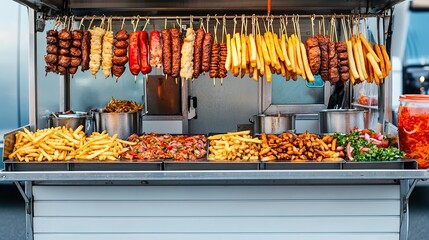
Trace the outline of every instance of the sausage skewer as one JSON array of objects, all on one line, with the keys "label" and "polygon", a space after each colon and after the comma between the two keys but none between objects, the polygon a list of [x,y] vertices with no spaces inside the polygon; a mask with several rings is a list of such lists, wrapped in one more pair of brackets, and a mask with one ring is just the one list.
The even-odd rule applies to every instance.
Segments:
[{"label": "sausage skewer", "polygon": [[122,23],[121,28],[115,35],[115,41],[113,53],[114,54],[112,60],[113,65],[112,68],[112,74],[116,77],[116,81],[118,81],[119,77],[124,73],[125,69],[125,65],[128,61],[127,53],[128,43],[127,41],[129,37],[127,31],[123,28],[125,20],[125,18],[124,18]]},{"label": "sausage skewer", "polygon": [[46,75],[50,72],[57,73],[58,59],[58,33],[57,29],[60,23],[57,18],[54,24],[54,28],[48,31],[47,30],[46,37],[47,43],[45,59],[45,75]]},{"label": "sausage skewer", "polygon": [[172,42],[171,31],[165,27],[161,32],[163,46],[162,44],[162,51],[163,71],[166,76],[171,75],[172,73]]},{"label": "sausage skewer", "polygon": [[171,51],[172,49],[172,62],[171,60],[172,67],[171,72],[171,76],[176,79],[180,76],[181,60],[181,52],[182,40],[180,30],[176,28],[172,28],[171,30],[170,28],[172,46]]}]

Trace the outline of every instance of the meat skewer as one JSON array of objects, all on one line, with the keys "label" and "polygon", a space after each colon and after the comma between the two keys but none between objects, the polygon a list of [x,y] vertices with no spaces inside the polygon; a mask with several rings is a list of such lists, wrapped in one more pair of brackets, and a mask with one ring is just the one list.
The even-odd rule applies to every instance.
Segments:
[{"label": "meat skewer", "polygon": [[216,25],[214,27],[214,38],[213,43],[211,47],[211,52],[209,70],[209,75],[212,79],[213,77],[213,83],[214,87],[216,83],[216,78],[220,77],[219,76],[219,71],[220,65],[219,67],[220,58],[219,53],[220,55],[220,48],[219,44],[217,40],[217,30],[219,22],[217,21]]},{"label": "meat skewer", "polygon": [[213,40],[213,36],[212,34],[207,32],[204,36],[203,45],[202,57],[201,70],[204,72],[208,72],[210,68],[210,61],[211,57]]},{"label": "meat skewer", "polygon": [[150,50],[150,66],[159,68],[162,67],[162,54],[161,39],[159,31],[155,30],[152,30],[150,34],[149,48]]},{"label": "meat skewer", "polygon": [[82,72],[87,70],[89,69],[90,55],[90,50],[91,46],[90,45],[91,35],[90,31],[86,30],[83,32],[83,36],[81,46],[82,55],[81,70]]},{"label": "meat skewer", "polygon": [[170,30],[165,28],[161,32],[163,46],[162,44],[162,53],[163,67],[163,71],[166,76],[171,75],[172,73],[172,39]]},{"label": "meat skewer", "polygon": [[[70,66],[71,62],[70,51],[71,42],[72,38],[72,33],[67,29],[67,25],[68,24],[64,23],[64,28],[60,31],[58,32],[58,36],[59,42],[58,40],[59,46],[59,50],[58,63],[59,67],[57,69],[60,74],[61,75],[65,75],[67,71],[67,70]],[[75,70],[73,66],[71,66],[72,68],[72,72]],[[65,21],[66,23],[67,21],[67,17]]]},{"label": "meat skewer", "polygon": [[345,42],[339,42],[336,44],[336,48],[338,56],[338,63],[340,75],[340,79],[344,82],[348,80],[350,78],[349,71],[349,64],[348,59],[347,46]]},{"label": "meat skewer", "polygon": [[[72,31],[72,39],[70,51],[71,59],[70,67],[69,68],[69,72],[72,76],[72,78],[77,71],[79,65],[80,67],[82,60],[82,51],[81,46],[82,48],[83,31],[79,29],[76,29]],[[81,26],[83,21],[82,19],[80,26]]]},{"label": "meat skewer", "polygon": [[204,36],[205,34],[203,29],[201,28],[199,28],[196,32],[194,47],[193,58],[194,63],[193,64],[193,78],[197,78],[200,74],[201,73],[202,61],[202,56],[203,46]]},{"label": "meat skewer", "polygon": [[[99,27],[95,27],[91,30],[88,30],[91,32],[91,36],[90,47],[91,45],[90,52],[90,56],[89,69],[92,75],[95,77],[100,67],[102,59],[102,38],[106,32],[103,28]],[[104,21],[103,19],[102,24],[103,26]]]},{"label": "meat skewer", "polygon": [[146,31],[144,30],[142,31],[140,31],[138,36],[138,40],[140,59],[140,65],[141,71],[144,75],[150,73],[152,69],[148,61],[148,57],[149,51],[147,41],[148,36]]},{"label": "meat skewer", "polygon": [[45,72],[46,74],[50,72],[56,73],[57,72],[58,52],[58,45],[57,47],[58,39],[58,32],[56,29],[58,22],[56,21],[54,25],[54,29],[47,31],[47,35],[46,37],[47,43],[45,59],[45,64],[46,62],[45,68]]},{"label": "meat skewer", "polygon": [[171,51],[172,49],[172,58],[171,65],[172,63],[171,75],[173,78],[177,78],[180,76],[181,60],[181,51],[182,41],[181,34],[179,30],[180,29],[173,28],[171,30],[170,28],[172,46]]},{"label": "meat skewer", "polygon": [[112,60],[113,65],[111,71],[112,69],[112,74],[116,77],[116,81],[118,80],[120,76],[124,73],[125,69],[126,69],[124,65],[128,62],[127,51],[128,46],[128,42],[127,41],[129,37],[127,31],[123,29],[125,18],[124,19],[121,28],[115,35],[115,47],[113,51],[114,54]]},{"label": "meat skewer", "polygon": [[316,74],[319,70],[321,66],[321,51],[319,47],[318,37],[314,36],[312,37],[308,37],[306,41],[306,49],[308,53],[308,55],[309,63],[312,74]]},{"label": "meat skewer", "polygon": [[183,42],[183,44],[181,50],[181,62],[180,77],[184,79],[185,80],[191,80],[193,76],[193,67],[194,61],[193,63],[194,52],[195,32],[192,28],[188,28],[186,32],[186,36]]},{"label": "meat skewer", "polygon": [[109,17],[107,30],[103,36],[102,51],[102,72],[105,77],[109,77],[111,73],[111,69],[113,65],[112,61],[113,51],[113,40],[114,40],[112,28],[112,19],[110,18]]}]

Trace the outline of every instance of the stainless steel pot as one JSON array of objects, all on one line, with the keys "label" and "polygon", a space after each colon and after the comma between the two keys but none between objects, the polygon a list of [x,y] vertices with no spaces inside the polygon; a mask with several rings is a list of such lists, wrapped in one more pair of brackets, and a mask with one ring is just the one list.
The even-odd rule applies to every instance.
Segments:
[{"label": "stainless steel pot", "polygon": [[100,111],[93,111],[94,120],[95,124],[95,131],[100,132],[106,130],[109,135],[117,134],[119,139],[127,139],[130,135],[135,134],[141,134],[143,127],[142,116],[146,114],[140,111],[132,113],[107,113]]},{"label": "stainless steel pot", "polygon": [[90,133],[92,131],[91,126],[92,128],[92,119],[91,115],[86,112],[76,112],[72,113],[60,112],[55,112],[50,115],[48,119],[48,127],[54,127],[63,126],[69,128],[75,129],[81,125],[83,125],[85,129],[83,129],[86,133]]},{"label": "stainless steel pot", "polygon": [[295,131],[295,115],[291,114],[276,114],[270,115],[260,114],[253,116],[253,120],[249,119],[250,122],[254,124],[254,135],[260,135],[261,133],[272,134],[279,134],[288,131]]},{"label": "stainless steel pot", "polygon": [[332,134],[336,132],[344,133],[348,133],[356,127],[360,129],[365,129],[365,111],[361,110],[353,109],[326,109],[319,112],[319,124],[320,134]]}]

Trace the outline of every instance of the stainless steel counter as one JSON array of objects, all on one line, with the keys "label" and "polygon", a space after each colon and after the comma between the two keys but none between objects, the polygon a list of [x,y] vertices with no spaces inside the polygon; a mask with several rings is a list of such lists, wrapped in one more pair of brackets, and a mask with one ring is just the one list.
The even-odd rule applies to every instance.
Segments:
[{"label": "stainless steel counter", "polygon": [[0,171],[0,181],[127,181],[138,180],[157,181],[161,180],[166,181],[200,181],[237,180],[415,180],[413,179],[423,180],[429,178],[429,171],[425,170],[236,170],[222,170],[210,171],[205,171],[72,171],[50,171],[10,172]]}]

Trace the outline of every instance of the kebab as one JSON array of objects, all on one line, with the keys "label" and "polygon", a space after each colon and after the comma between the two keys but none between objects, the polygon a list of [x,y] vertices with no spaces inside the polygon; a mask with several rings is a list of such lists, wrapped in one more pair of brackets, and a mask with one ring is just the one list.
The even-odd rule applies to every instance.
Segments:
[{"label": "kebab", "polygon": [[90,46],[91,34],[89,30],[85,30],[83,33],[83,36],[81,44],[82,58],[81,66],[81,70],[82,72],[87,70],[89,69],[90,55]]},{"label": "kebab", "polygon": [[112,61],[113,51],[113,42],[114,38],[112,28],[112,20],[110,17],[108,20],[108,24],[107,29],[108,29],[103,36],[102,51],[102,72],[105,77],[109,77],[111,73],[111,69],[113,65]]},{"label": "kebab", "polygon": [[321,66],[321,51],[319,45],[318,37],[314,35],[314,16],[311,17],[312,31],[312,36],[308,37],[306,40],[306,48],[308,55],[309,60],[309,64],[312,74],[317,74]]},{"label": "kebab", "polygon": [[193,58],[194,63],[193,64],[193,78],[197,78],[201,73],[202,62],[202,58],[203,44],[205,33],[201,26],[196,32],[194,47]]},{"label": "kebab", "polygon": [[90,29],[91,34],[90,49],[90,56],[89,69],[92,75],[95,77],[100,67],[102,59],[102,39],[106,31],[100,26],[104,26],[104,19],[105,21],[104,17],[99,27],[94,27],[91,31]]},{"label": "kebab", "polygon": [[47,45],[46,50],[45,61],[46,65],[45,66],[45,70],[46,74],[50,72],[56,73],[57,71],[58,57],[58,33],[57,29],[60,23],[57,18],[54,24],[54,28],[48,31],[47,30],[46,37]]},{"label": "kebab", "polygon": [[194,48],[195,36],[195,32],[191,27],[186,30],[186,36],[183,41],[183,44],[181,50],[181,62],[180,77],[184,79],[185,80],[191,80],[193,75],[193,66]]},{"label": "kebab", "polygon": [[172,41],[171,32],[167,27],[167,18],[165,21],[165,26],[163,30],[161,31],[162,43],[163,43],[162,48],[162,52],[163,70],[164,74],[167,76],[172,74]]},{"label": "kebab", "polygon": [[213,36],[212,34],[208,32],[209,28],[209,17],[207,17],[207,31],[204,36],[203,44],[202,48],[203,48],[201,59],[201,71],[204,72],[209,72],[210,68],[212,51],[213,40]]},{"label": "kebab", "polygon": [[329,64],[329,68],[328,72],[329,80],[331,84],[332,85],[336,84],[340,79],[339,71],[338,66],[338,58],[336,48],[335,36],[334,35],[336,34],[335,29],[335,21],[334,17],[332,17],[331,22],[331,33],[330,31],[331,36],[330,40],[328,43],[328,48]]},{"label": "kebab", "polygon": [[[136,77],[139,73],[141,69],[139,61],[139,35],[140,33],[136,31],[137,29],[139,19],[137,17],[137,20],[132,20],[131,22],[133,26],[133,30],[134,31],[129,34],[129,44],[128,53],[129,63],[129,67],[131,74],[135,76],[135,80],[136,82]],[[127,41],[117,41],[115,44],[116,47],[124,46],[124,42],[126,42]],[[120,43],[121,42],[121,44],[117,44]]]},{"label": "kebab", "polygon": [[171,76],[177,80],[177,79],[180,75],[181,61],[181,50],[182,42],[181,33],[179,29],[174,28],[170,29],[172,45],[171,51],[172,49],[172,58],[171,62],[172,66],[171,72]]},{"label": "kebab", "polygon": [[65,75],[67,71],[67,69],[70,65],[71,61],[70,53],[70,49],[72,36],[71,32],[68,30],[67,17],[67,15],[63,24],[63,28],[58,34],[58,40],[59,38],[58,44],[59,48],[58,65],[57,69],[60,74],[61,75]]},{"label": "kebab", "polygon": [[146,31],[145,30],[150,21],[151,20],[147,19],[142,31],[139,32],[138,38],[138,42],[140,59],[140,71],[145,75],[149,74],[152,70],[151,66],[148,61],[149,53],[148,39],[148,35]]},{"label": "kebab", "polygon": [[159,68],[162,67],[162,54],[161,39],[159,31],[158,31],[154,29],[150,34],[149,48],[150,50],[150,66]]},{"label": "kebab", "polygon": [[[216,81],[216,80],[219,76],[221,66],[220,63],[220,55],[219,57],[220,52],[220,48],[219,44],[217,40],[217,29],[219,22],[217,18],[216,19],[216,24],[214,27],[214,39],[211,50],[211,56],[209,70],[209,76],[214,79],[213,80],[213,85],[215,85]],[[223,29],[222,27],[222,41],[223,39]],[[225,63],[224,61],[223,66],[225,69]],[[226,61],[226,56],[224,58]]]},{"label": "kebab", "polygon": [[[350,70],[348,57],[347,42],[346,43],[347,38],[347,34],[348,33],[344,32],[345,41],[343,42],[339,42],[336,44],[336,48],[338,55],[339,60],[338,62],[339,66],[340,78],[343,82],[347,81],[350,77],[350,73],[349,75]],[[343,21],[343,27],[345,30],[345,24]]]},{"label": "kebab", "polygon": [[[73,76],[77,71],[79,65],[80,67],[82,60],[82,52],[81,48],[83,35],[83,31],[79,29],[76,29],[72,31],[72,39],[70,51],[71,60],[69,68],[68,67],[69,73]],[[80,28],[82,25],[84,19],[83,17],[78,28]],[[72,16],[72,18],[72,23],[74,20]]]},{"label": "kebab", "polygon": [[82,52],[81,48],[83,36],[83,31],[79,29],[75,29],[72,33],[72,46],[70,49],[71,61],[69,69],[69,73],[73,75],[75,74],[82,61]]},{"label": "kebab", "polygon": [[116,80],[124,73],[125,69],[125,65],[128,61],[127,53],[128,43],[127,41],[129,37],[127,31],[123,29],[125,21],[125,17],[122,23],[121,28],[115,35],[115,41],[113,53],[114,54],[112,60],[113,65],[112,68],[112,73],[115,77],[116,75]]}]

